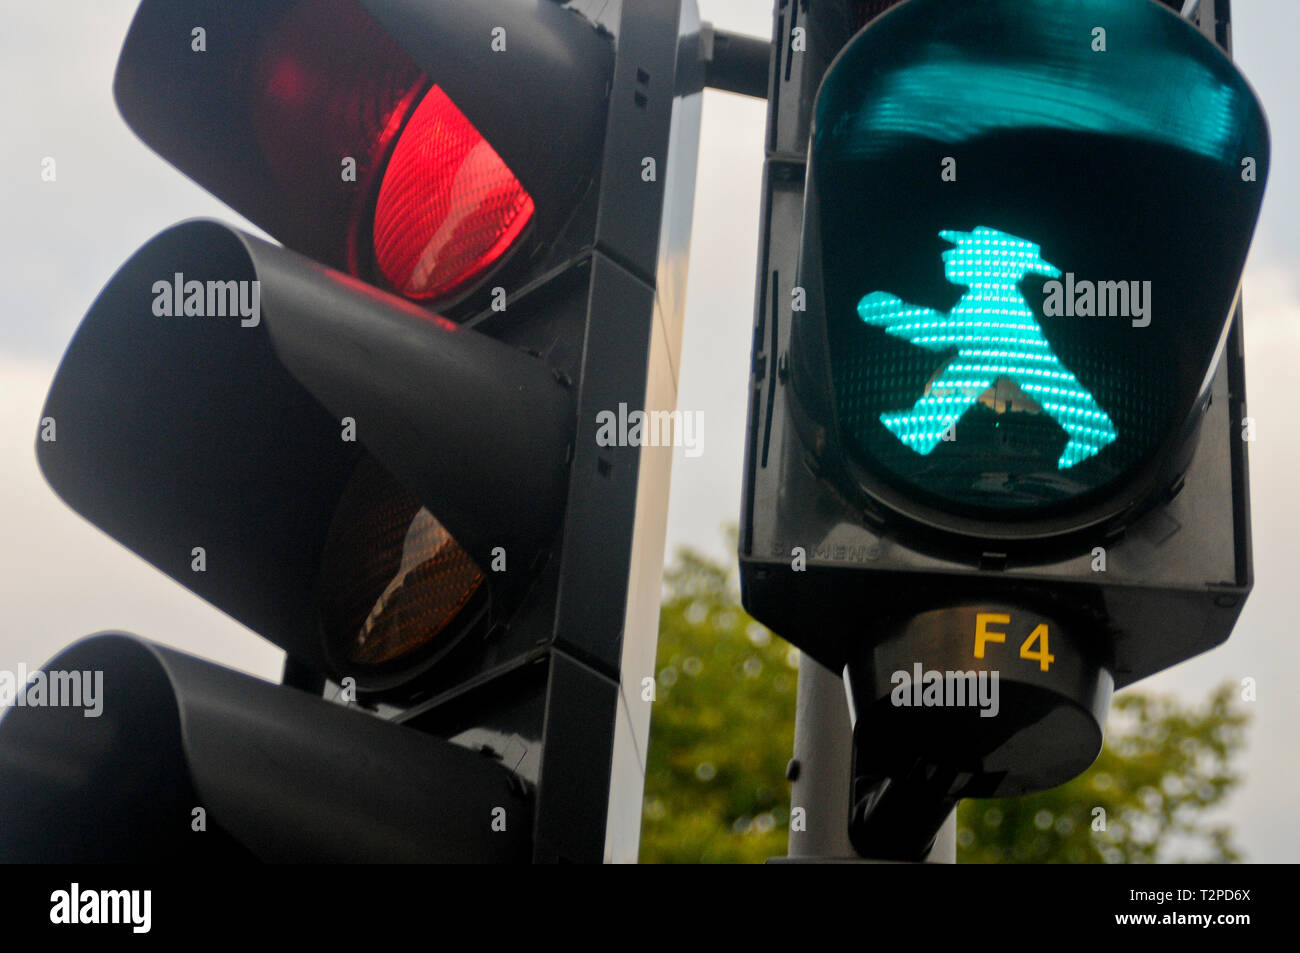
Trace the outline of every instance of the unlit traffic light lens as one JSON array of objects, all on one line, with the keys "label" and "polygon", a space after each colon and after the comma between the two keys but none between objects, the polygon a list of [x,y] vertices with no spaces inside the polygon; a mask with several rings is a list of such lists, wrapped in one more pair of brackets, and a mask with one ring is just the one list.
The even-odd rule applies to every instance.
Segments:
[{"label": "unlit traffic light lens", "polygon": [[341,501],[330,532],[322,566],[322,623],[328,653],[340,668],[373,668],[411,659],[451,629],[485,581],[482,572],[441,523],[385,471],[368,458],[363,458]]}]

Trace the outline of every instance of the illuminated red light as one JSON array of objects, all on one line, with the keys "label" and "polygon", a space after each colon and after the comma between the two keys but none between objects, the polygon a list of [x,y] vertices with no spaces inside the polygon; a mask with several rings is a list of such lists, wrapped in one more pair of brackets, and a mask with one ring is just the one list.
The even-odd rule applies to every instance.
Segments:
[{"label": "illuminated red light", "polygon": [[392,287],[409,298],[442,299],[470,282],[499,260],[527,225],[534,211],[534,201],[497,153],[439,87],[433,85],[416,108],[394,148],[379,191],[373,226],[375,261]]}]

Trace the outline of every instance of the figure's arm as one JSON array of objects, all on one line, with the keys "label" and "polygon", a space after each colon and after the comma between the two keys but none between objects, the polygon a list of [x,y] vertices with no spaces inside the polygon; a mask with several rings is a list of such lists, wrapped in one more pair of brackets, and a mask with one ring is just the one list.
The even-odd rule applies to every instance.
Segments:
[{"label": "figure's arm", "polygon": [[[913,343],[918,343],[913,339],[931,334],[948,319],[945,314],[926,307],[909,304],[889,293],[877,291],[863,297],[857,307],[859,316],[865,323],[881,328],[890,334]],[[934,348],[930,344],[922,343],[918,346]]]}]

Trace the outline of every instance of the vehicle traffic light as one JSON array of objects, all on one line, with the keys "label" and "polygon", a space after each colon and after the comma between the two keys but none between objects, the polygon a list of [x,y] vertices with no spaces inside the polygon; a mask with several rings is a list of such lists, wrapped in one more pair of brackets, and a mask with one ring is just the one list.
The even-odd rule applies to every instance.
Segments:
[{"label": "vehicle traffic light", "polygon": [[749,612],[833,671],[844,673],[855,725],[851,837],[864,856],[920,858],[958,798],[1025,794],[1068,781],[1097,757],[1111,692],[1226,640],[1251,586],[1239,284],[1268,173],[1268,129],[1258,100],[1226,54],[1227,4],[1203,2],[1194,24],[1154,0],[907,0],[901,3],[778,4],[777,41],[784,67],[773,81],[741,543],[743,599]]},{"label": "vehicle traffic light", "polygon": [[243,4],[144,1],[125,40],[114,87],[121,114],[149,146],[283,245],[207,220],[183,222],[154,237],[118,271],[87,314],[56,375],[41,419],[57,421],[57,440],[37,439],[38,462],[51,486],[76,511],[186,587],[286,651],[285,686],[271,686],[136,638],[112,633],[77,643],[46,668],[104,672],[104,713],[91,724],[56,708],[14,707],[0,725],[0,856],[24,860],[109,860],[216,855],[278,860],[622,860],[636,858],[649,710],[641,679],[653,673],[670,452],[596,440],[602,411],[674,408],[703,72],[700,22],[692,0],[617,3],[381,0],[272,0]]}]

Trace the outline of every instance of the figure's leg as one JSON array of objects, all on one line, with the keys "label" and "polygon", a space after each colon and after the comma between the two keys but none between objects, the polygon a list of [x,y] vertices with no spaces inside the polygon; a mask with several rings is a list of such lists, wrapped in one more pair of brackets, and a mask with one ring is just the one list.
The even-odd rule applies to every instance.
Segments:
[{"label": "figure's leg", "polygon": [[1049,380],[1016,381],[1021,389],[1030,396],[1067,432],[1069,439],[1057,463],[1058,469],[1063,470],[1074,466],[1095,455],[1117,438],[1117,433],[1110,418],[1093,397],[1063,365],[1056,361]]},{"label": "figure's leg", "polygon": [[943,439],[944,435],[994,381],[992,377],[973,376],[961,368],[961,362],[956,360],[927,386],[927,392],[909,410],[881,413],[879,420],[905,445],[923,455],[929,454]]}]

